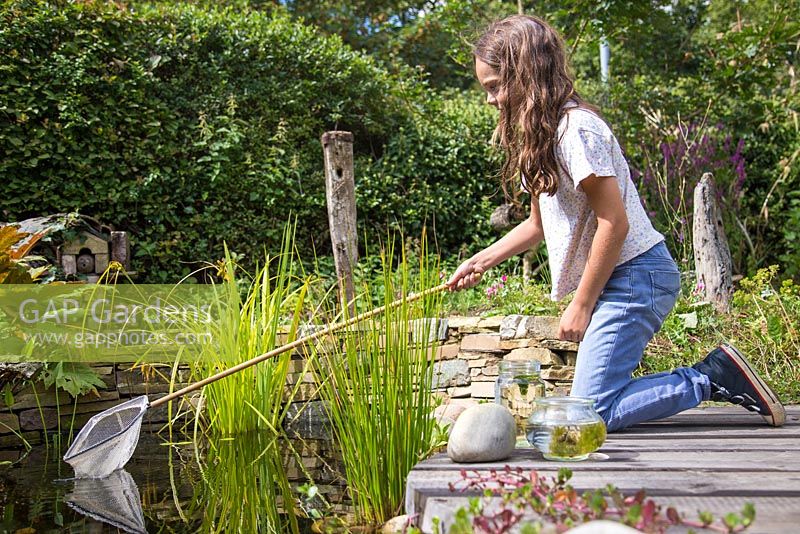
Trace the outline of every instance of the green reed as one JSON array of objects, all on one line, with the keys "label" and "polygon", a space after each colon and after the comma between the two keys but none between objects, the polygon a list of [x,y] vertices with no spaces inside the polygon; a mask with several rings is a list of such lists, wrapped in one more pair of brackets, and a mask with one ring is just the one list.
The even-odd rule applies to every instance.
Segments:
[{"label": "green reed", "polygon": [[[230,253],[226,249],[226,259],[219,269],[224,282],[216,286],[218,296],[212,315],[217,316],[211,327],[214,342],[203,349],[196,367],[196,378],[203,378],[257,356],[295,339],[308,292],[308,282],[297,279],[294,273],[298,270],[293,244],[294,230],[287,225],[280,253],[276,256],[267,256],[263,265],[259,266],[252,277],[240,273]],[[216,433],[230,435],[265,428],[275,433],[279,431],[288,406],[301,386],[299,381],[292,386],[286,385],[290,369],[291,353],[285,353],[208,385],[204,388],[205,408],[204,415],[207,425]]]},{"label": "green reed", "polygon": [[[321,396],[325,400],[335,438],[341,448],[349,491],[355,505],[359,521],[375,524],[383,522],[397,513],[402,506],[407,475],[413,466],[430,452],[435,435],[431,389],[436,342],[430,331],[438,325],[436,319],[441,308],[441,297],[437,294],[421,300],[392,307],[368,323],[355,326],[341,336],[343,342],[316,346],[315,369]],[[394,240],[390,239],[380,252],[382,276],[375,282],[362,281],[360,308],[371,308],[388,304],[412,292],[422,291],[439,283],[438,265],[430,262],[423,237],[417,263],[411,266],[404,246],[396,266]]]}]

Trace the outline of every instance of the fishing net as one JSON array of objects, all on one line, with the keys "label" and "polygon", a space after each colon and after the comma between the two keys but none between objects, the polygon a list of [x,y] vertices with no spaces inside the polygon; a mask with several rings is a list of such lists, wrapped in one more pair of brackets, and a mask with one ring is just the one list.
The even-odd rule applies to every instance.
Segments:
[{"label": "fishing net", "polygon": [[132,534],[147,534],[146,526],[139,491],[131,475],[123,469],[112,472],[108,477],[101,479],[77,479],[71,493],[66,496],[66,503],[74,510],[95,520],[100,521]]},{"label": "fishing net", "polygon": [[72,466],[77,478],[102,478],[123,467],[131,457],[137,445],[143,416],[149,405],[147,396],[140,396],[113,407],[92,417],[79,433],[65,455],[64,460]]}]

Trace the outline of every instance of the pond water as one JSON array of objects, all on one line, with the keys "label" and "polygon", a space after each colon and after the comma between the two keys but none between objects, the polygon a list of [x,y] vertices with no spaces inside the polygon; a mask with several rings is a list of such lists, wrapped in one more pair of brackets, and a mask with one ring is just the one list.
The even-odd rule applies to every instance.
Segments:
[{"label": "pond water", "polygon": [[[0,532],[27,534],[46,532],[193,532],[312,532],[312,521],[301,516],[312,514],[332,515],[348,512],[341,467],[329,439],[276,438],[261,434],[241,434],[232,439],[208,438],[193,442],[191,437],[173,435],[171,442],[164,436],[143,432],[133,458],[125,467],[106,479],[73,480],[71,466],[61,461],[62,452],[56,447],[36,446],[27,453],[16,451],[0,451]],[[297,487],[313,479],[316,490],[313,498],[297,491]],[[284,502],[298,502],[300,510],[292,515],[284,513]]]}]

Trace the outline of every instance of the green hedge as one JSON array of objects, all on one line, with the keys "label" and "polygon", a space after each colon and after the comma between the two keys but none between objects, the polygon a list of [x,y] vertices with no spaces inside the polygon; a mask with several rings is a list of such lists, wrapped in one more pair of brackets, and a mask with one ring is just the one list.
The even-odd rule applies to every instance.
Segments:
[{"label": "green hedge", "polygon": [[133,12],[108,3],[43,2],[15,0],[2,3],[0,37],[0,143],[3,196],[0,219],[15,220],[47,213],[76,210],[132,233],[135,267],[146,281],[173,281],[200,262],[222,257],[222,242],[253,260],[278,247],[283,224],[292,213],[299,218],[298,243],[308,258],[312,244],[324,255],[329,248],[320,134],[329,129],[348,129],[355,133],[359,219],[370,228],[402,223],[409,232],[436,216],[436,230],[444,253],[489,236],[484,220],[490,207],[484,197],[496,187],[485,178],[492,172],[492,155],[487,144],[493,117],[475,104],[454,106],[427,92],[425,85],[406,73],[391,75],[368,57],[289,19],[279,8],[270,13],[210,9],[181,5]]},{"label": "green hedge", "polygon": [[[419,236],[424,223],[430,232],[435,230],[435,246],[451,264],[457,256],[499,237],[489,224],[489,216],[495,205],[504,201],[496,176],[500,166],[500,154],[489,145],[496,118],[494,110],[484,104],[481,96],[455,94],[433,106],[428,117],[417,117],[414,123],[400,129],[388,142],[381,158],[365,166],[365,171],[358,184],[357,197],[359,216],[372,226],[382,226],[387,222],[410,236]],[[389,216],[389,220],[373,220],[375,216]]]}]

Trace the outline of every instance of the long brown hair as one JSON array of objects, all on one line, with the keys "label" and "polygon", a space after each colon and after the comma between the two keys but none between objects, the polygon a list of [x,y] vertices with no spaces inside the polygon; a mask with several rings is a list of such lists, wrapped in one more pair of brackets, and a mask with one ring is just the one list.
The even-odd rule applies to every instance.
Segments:
[{"label": "long brown hair", "polygon": [[523,184],[527,191],[536,197],[543,193],[554,195],[558,187],[558,162],[555,149],[558,124],[565,111],[564,106],[571,100],[580,107],[596,111],[594,107],[586,103],[576,91],[569,70],[563,42],[559,34],[543,20],[533,16],[515,15],[493,23],[476,42],[473,54],[495,70],[499,78],[499,90],[506,94],[505,105],[500,106],[500,118],[492,139],[499,142],[507,154],[502,170],[503,188],[507,195],[519,172],[523,178]]}]

